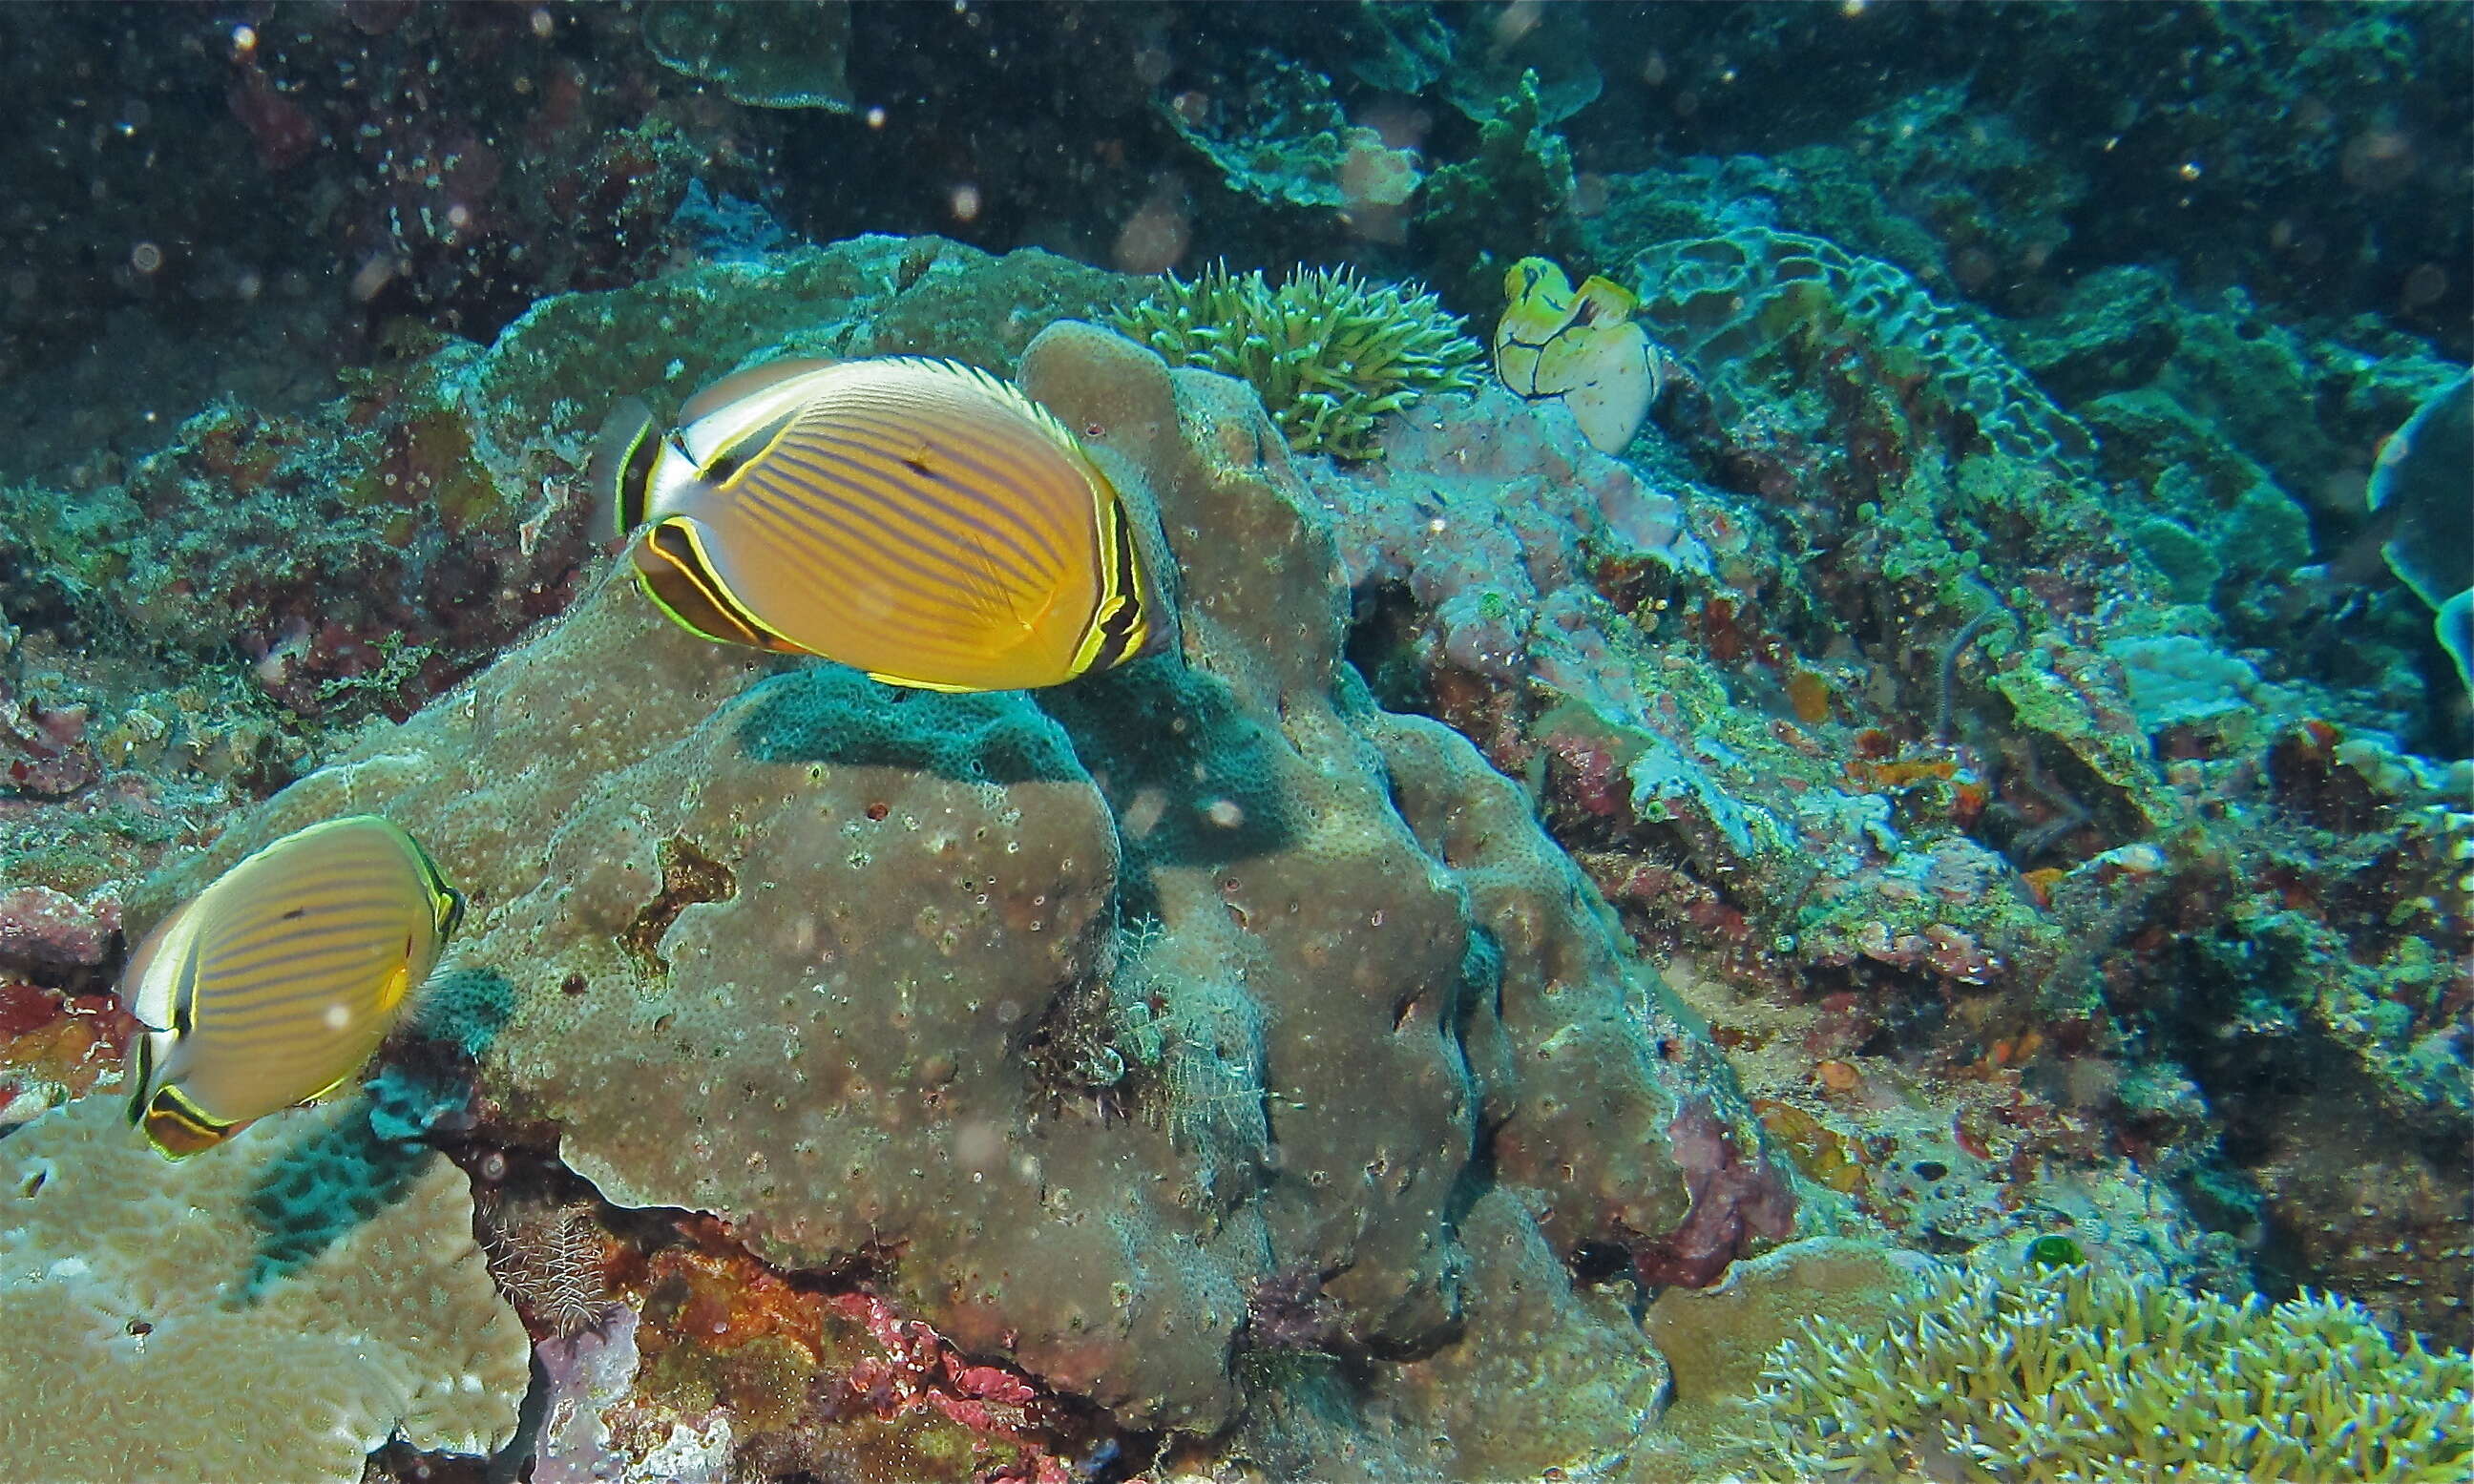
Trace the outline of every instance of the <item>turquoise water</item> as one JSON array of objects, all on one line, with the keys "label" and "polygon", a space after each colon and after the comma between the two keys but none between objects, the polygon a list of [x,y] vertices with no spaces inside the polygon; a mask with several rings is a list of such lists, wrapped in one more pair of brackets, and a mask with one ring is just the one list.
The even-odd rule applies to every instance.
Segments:
[{"label": "turquoise water", "polygon": [[[0,57],[26,121],[0,143],[0,1479],[941,1479],[2453,1478],[2466,1467],[2474,748],[2468,701],[2470,13],[2462,7],[802,4],[437,7],[380,4],[0,9]],[[436,972],[382,913],[386,882],[228,872],[296,830],[356,814],[400,825],[464,902]],[[291,1085],[322,1028],[379,1044],[324,1099],[229,1091]]]}]

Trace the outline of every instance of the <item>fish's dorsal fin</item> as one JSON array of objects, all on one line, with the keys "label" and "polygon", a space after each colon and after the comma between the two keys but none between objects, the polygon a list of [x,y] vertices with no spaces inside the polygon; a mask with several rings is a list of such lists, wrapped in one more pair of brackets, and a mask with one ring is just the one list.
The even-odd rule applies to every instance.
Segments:
[{"label": "fish's dorsal fin", "polygon": [[691,425],[716,410],[790,378],[843,364],[832,358],[788,357],[729,373],[697,391],[680,408],[675,422],[682,427]]},{"label": "fish's dorsal fin", "polygon": [[905,356],[887,358],[888,363],[953,379],[972,387],[1005,404],[1009,409],[1027,418],[1056,445],[1079,458],[1087,457],[1079,438],[1055,415],[1014,383],[987,370],[962,362],[940,358]]}]

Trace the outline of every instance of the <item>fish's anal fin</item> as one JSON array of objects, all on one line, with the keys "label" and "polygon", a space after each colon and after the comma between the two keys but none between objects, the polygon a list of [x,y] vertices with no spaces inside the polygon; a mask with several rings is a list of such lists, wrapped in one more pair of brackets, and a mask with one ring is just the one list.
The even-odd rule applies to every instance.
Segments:
[{"label": "fish's anal fin", "polygon": [[220,1144],[253,1120],[230,1122],[214,1119],[173,1086],[160,1087],[144,1110],[140,1125],[147,1139],[163,1157],[177,1162]]},{"label": "fish's anal fin", "polygon": [[944,682],[931,681],[881,671],[869,670],[863,672],[871,679],[886,685],[947,693],[975,693],[984,691],[983,687]]},{"label": "fish's anal fin", "polygon": [[297,1107],[307,1107],[317,1104],[332,1095],[352,1080],[354,1073],[349,1072],[303,1098]]}]

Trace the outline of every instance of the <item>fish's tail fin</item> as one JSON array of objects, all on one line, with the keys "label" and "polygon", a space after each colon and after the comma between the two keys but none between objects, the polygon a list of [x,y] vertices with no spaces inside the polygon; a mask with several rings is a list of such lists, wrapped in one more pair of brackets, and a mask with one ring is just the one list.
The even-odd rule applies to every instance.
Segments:
[{"label": "fish's tail fin", "polygon": [[632,532],[645,518],[650,472],[659,449],[658,431],[651,410],[641,399],[629,397],[615,404],[595,443],[588,479],[595,501],[590,530],[596,544]]}]

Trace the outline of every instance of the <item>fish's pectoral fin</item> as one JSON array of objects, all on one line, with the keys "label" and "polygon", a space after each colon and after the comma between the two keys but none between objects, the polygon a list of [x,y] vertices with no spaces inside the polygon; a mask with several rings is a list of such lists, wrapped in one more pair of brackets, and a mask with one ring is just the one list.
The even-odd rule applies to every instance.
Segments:
[{"label": "fish's pectoral fin", "polygon": [[404,961],[400,961],[381,985],[377,997],[377,1010],[380,1014],[392,1013],[409,992],[411,985],[409,955],[412,945],[407,942]]},{"label": "fish's pectoral fin", "polygon": [[660,610],[681,627],[707,640],[787,653],[810,652],[764,624],[730,591],[709,559],[704,526],[691,516],[671,516],[658,523],[639,539],[632,555],[640,587]]}]

